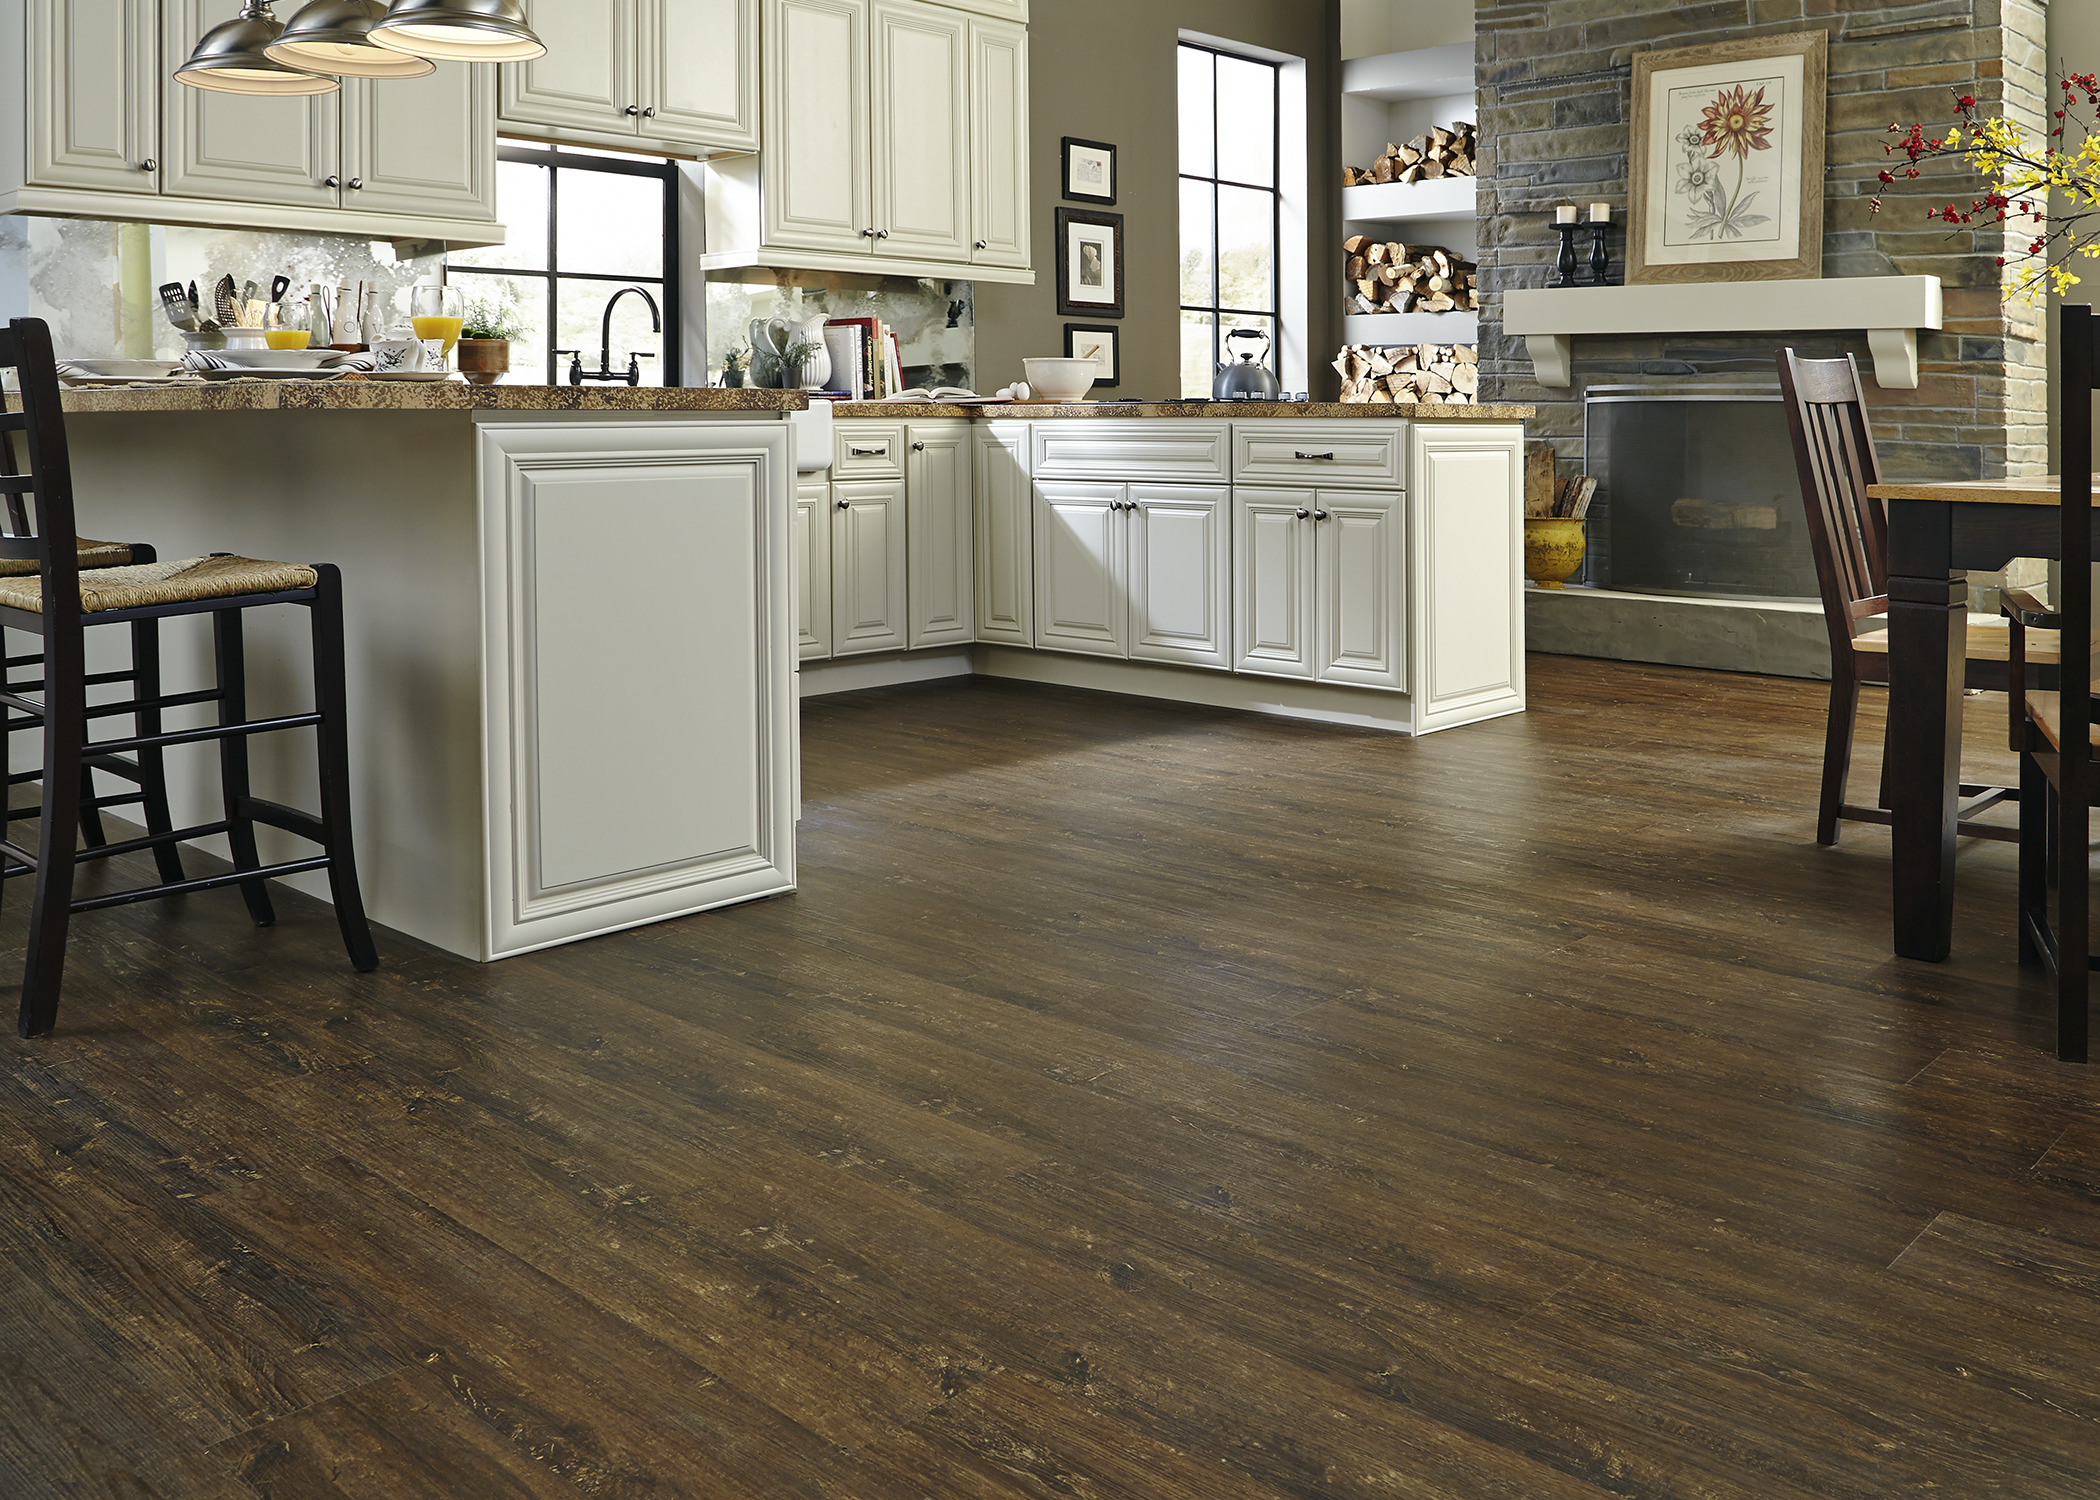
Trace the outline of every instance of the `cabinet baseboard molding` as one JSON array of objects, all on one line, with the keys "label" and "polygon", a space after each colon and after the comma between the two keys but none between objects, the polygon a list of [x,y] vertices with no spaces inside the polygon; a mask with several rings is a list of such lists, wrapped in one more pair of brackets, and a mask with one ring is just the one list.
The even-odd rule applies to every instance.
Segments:
[{"label": "cabinet baseboard molding", "polygon": [[970,263],[847,254],[771,246],[706,253],[699,258],[703,271],[755,268],[815,271],[871,277],[894,276],[1029,285],[1037,284],[1034,269]]},{"label": "cabinet baseboard molding", "polygon": [[975,670],[971,649],[962,645],[936,649],[803,661],[799,675],[801,698],[969,675]]}]

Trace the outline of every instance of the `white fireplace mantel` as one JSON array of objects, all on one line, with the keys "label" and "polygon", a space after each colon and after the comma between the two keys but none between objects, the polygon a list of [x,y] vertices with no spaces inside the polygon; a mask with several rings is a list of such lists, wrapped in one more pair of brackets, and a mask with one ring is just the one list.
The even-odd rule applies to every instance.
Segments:
[{"label": "white fireplace mantel", "polygon": [[1757,333],[1839,330],[1866,330],[1878,385],[1892,389],[1915,389],[1919,382],[1916,331],[1942,327],[1941,283],[1936,276],[1889,276],[1786,280],[1514,289],[1503,294],[1503,330],[1525,337],[1540,385],[1563,388],[1572,384],[1572,338],[1577,335]]}]

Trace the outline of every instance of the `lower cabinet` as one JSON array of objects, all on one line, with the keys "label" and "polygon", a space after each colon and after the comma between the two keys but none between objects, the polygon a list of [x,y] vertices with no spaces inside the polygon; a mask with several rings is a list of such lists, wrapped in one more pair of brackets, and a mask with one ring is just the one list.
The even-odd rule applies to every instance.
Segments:
[{"label": "lower cabinet", "polygon": [[1030,435],[1028,423],[994,422],[981,425],[975,435],[973,502],[975,569],[976,636],[979,641],[1034,647],[1034,583],[1033,502],[1028,472]]},{"label": "lower cabinet", "polygon": [[1222,486],[1046,481],[1036,486],[1035,644],[1039,647],[1223,669],[1228,666],[1229,550],[1227,531],[1230,491]]},{"label": "lower cabinet", "polygon": [[1395,690],[1406,689],[1405,497],[1400,492],[1243,487],[1234,491],[1235,618],[1234,669],[1241,672]]},{"label": "lower cabinet", "polygon": [[797,645],[799,659],[828,658],[832,653],[831,543],[832,531],[830,487],[821,476],[812,480],[805,475],[798,484],[793,535],[795,570]]},{"label": "lower cabinet", "polygon": [[832,655],[837,656],[904,649],[908,646],[905,487],[902,480],[865,480],[832,484],[831,592],[832,596]]},{"label": "lower cabinet", "polygon": [[974,637],[974,614],[971,478],[972,446],[968,423],[909,424],[906,434],[906,568],[910,647],[917,648],[968,642]]}]

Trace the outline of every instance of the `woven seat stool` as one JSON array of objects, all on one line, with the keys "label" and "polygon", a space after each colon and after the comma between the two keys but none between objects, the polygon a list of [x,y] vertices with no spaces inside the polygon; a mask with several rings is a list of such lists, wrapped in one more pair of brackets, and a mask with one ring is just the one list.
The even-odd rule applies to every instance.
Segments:
[{"label": "woven seat stool", "polygon": [[[237,884],[257,926],[274,922],[268,878],[325,869],[343,942],[355,969],[369,971],[378,961],[358,890],[351,841],[341,579],[334,566],[266,562],[222,555],[81,569],[63,417],[48,329],[39,319],[17,319],[0,329],[0,368],[18,372],[21,411],[0,417],[0,436],[21,432],[28,461],[25,474],[10,459],[0,477],[6,524],[0,535],[0,626],[42,638],[41,697],[28,697],[26,682],[0,689],[12,729],[42,729],[41,785],[36,846],[0,839],[0,880],[34,876],[18,1032],[23,1038],[47,1035],[56,1022],[70,918],[78,912]],[[224,817],[191,827],[150,829],[144,837],[81,849],[80,788],[89,767],[115,768],[127,755],[155,759],[172,746],[213,742],[218,745]],[[160,691],[157,657],[135,656],[132,701],[91,705],[85,659],[87,629],[206,614],[212,622],[216,681],[210,688],[171,694]],[[242,612],[279,604],[305,607],[312,626],[314,711],[251,720],[247,717]],[[76,868],[85,861],[137,852],[172,853],[179,842],[225,833],[235,865],[230,873],[191,879],[161,863],[158,883],[75,900]],[[255,734],[304,728],[316,732],[321,808],[317,816],[252,795],[246,741]],[[258,822],[319,845],[313,856],[264,865],[255,846]],[[168,731],[158,727],[166,709],[216,704],[216,725]],[[135,732],[118,739],[91,739],[92,720],[129,716]],[[4,571],[5,563],[34,563],[34,571]]]}]

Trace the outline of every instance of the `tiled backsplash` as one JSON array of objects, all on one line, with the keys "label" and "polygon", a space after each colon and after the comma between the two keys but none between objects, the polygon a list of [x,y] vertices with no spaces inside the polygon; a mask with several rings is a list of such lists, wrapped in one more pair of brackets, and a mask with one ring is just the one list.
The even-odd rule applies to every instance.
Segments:
[{"label": "tiled backsplash", "polygon": [[[927,279],[883,278],[879,291],[852,291],[710,281],[707,290],[708,383],[717,385],[725,354],[750,343],[749,324],[754,317],[784,316],[801,323],[820,314],[830,317],[879,317],[898,334],[906,386],[954,386],[974,389],[976,363],[973,288],[970,282]],[[701,384],[697,372],[687,372],[688,383]],[[1020,379],[1018,369],[1005,379]]]}]

